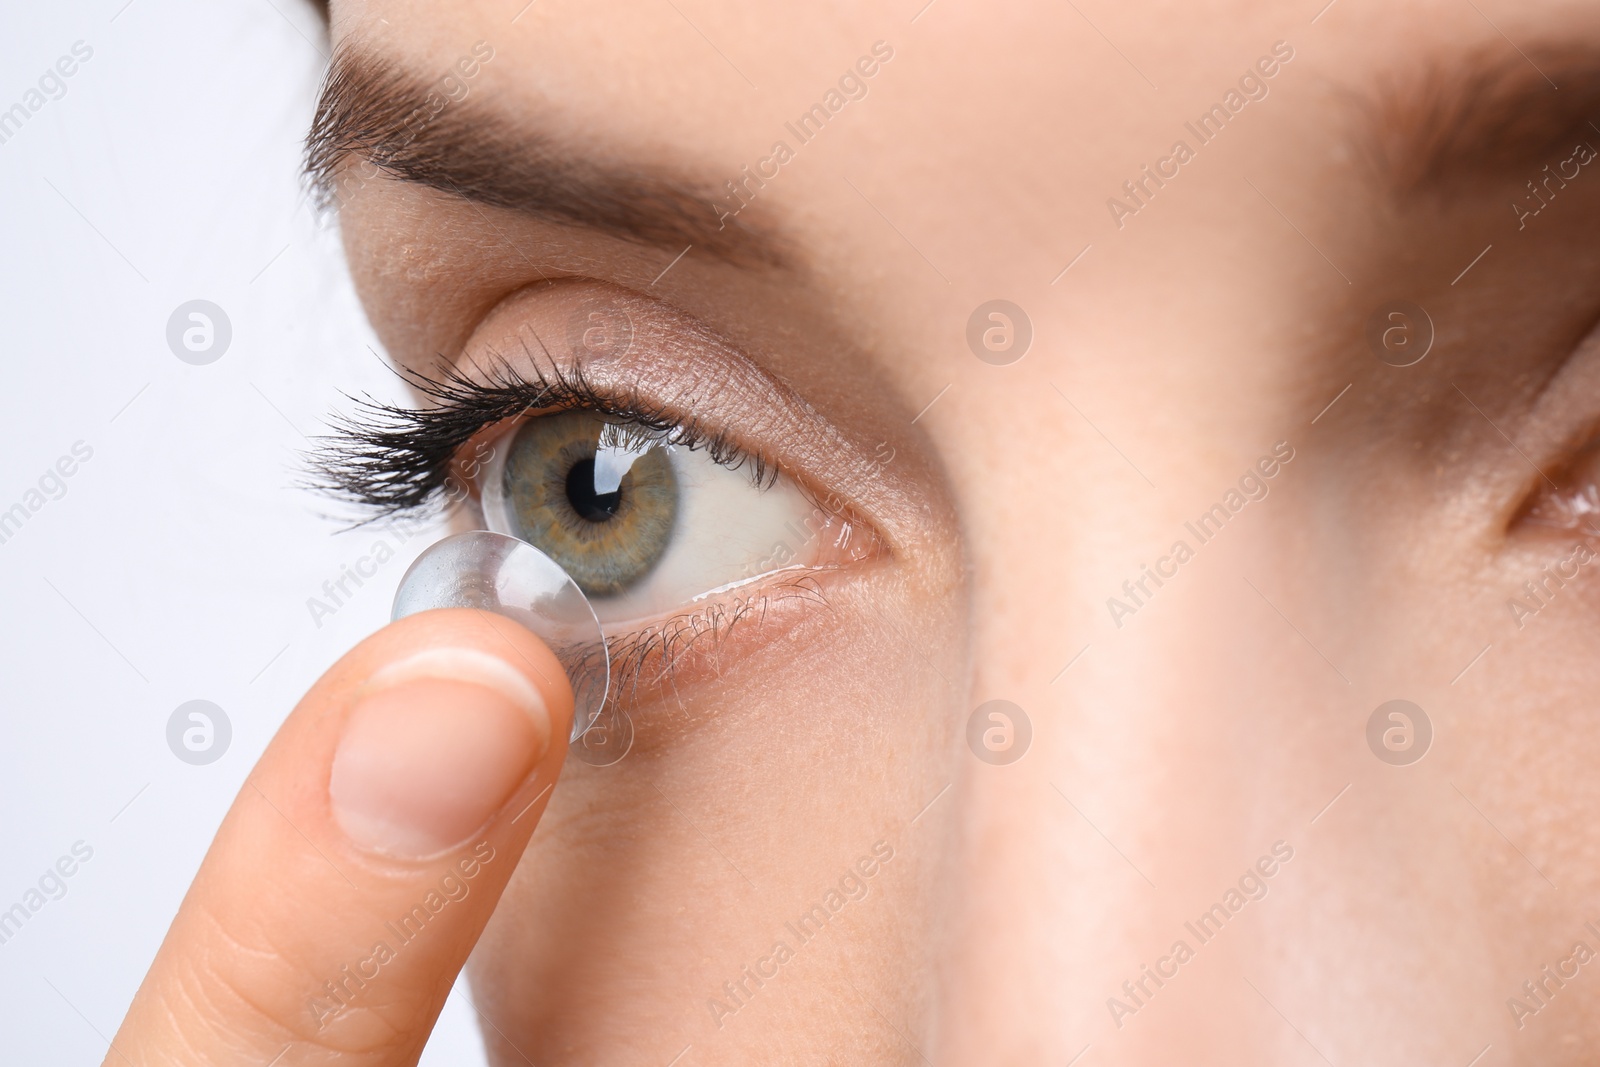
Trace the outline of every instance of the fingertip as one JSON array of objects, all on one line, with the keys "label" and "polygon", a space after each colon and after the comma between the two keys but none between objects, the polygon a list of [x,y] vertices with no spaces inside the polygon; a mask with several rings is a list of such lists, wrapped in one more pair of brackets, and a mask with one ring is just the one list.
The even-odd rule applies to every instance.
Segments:
[{"label": "fingertip", "polygon": [[572,713],[572,692],[559,663],[543,641],[514,622],[468,608],[421,613],[395,623],[361,664],[368,676],[358,682],[340,732],[328,778],[330,809],[335,824],[358,850],[407,860],[427,858],[460,845],[489,821],[548,758],[555,740],[564,748]]},{"label": "fingertip", "polygon": [[417,613],[390,624],[362,644],[346,659],[365,685],[386,684],[402,677],[449,677],[502,690],[513,702],[526,703],[529,686],[548,718],[552,737],[564,739],[570,730],[574,704],[573,688],[563,667],[546,642],[512,619],[486,611],[468,608],[444,608]]},{"label": "fingertip", "polygon": [[331,767],[329,789],[333,818],[346,837],[361,850],[407,859],[425,859],[463,844],[495,815],[548,752],[551,733],[550,721],[532,688],[522,683],[527,699],[512,699],[501,686],[482,685],[450,676],[407,676],[366,692],[347,717]]}]

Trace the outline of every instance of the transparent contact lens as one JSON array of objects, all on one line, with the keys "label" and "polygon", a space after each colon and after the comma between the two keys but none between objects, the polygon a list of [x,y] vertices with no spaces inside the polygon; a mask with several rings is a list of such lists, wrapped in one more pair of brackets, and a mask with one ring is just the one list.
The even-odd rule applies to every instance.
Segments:
[{"label": "transparent contact lens", "polygon": [[541,550],[513,537],[489,531],[473,531],[445,538],[426,549],[402,577],[392,608],[393,621],[435,608],[468,607],[493,612],[515,621],[546,641],[566,671],[575,696],[572,741],[578,741],[601,714],[609,690],[610,662],[602,629],[588,598],[569,574]]}]

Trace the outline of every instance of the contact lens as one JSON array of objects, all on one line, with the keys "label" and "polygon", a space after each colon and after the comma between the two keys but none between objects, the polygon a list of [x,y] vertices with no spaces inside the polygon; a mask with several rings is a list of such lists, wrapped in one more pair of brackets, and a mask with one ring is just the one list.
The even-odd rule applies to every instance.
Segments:
[{"label": "contact lens", "polygon": [[572,741],[578,740],[599,717],[608,693],[610,677],[609,656],[600,624],[585,594],[567,571],[539,549],[509,535],[480,530],[450,536],[430,546],[416,559],[401,580],[392,609],[393,621],[435,608],[465,607],[494,612],[516,621],[546,642],[566,671],[575,696]]}]

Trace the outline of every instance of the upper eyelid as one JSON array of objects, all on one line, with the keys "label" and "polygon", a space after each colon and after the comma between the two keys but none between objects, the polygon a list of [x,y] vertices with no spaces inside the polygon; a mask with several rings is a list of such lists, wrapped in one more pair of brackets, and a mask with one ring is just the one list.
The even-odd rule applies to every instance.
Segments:
[{"label": "upper eyelid", "polygon": [[531,360],[537,347],[546,356],[543,343],[529,344],[533,322],[545,323],[593,302],[627,312],[633,329],[632,346],[619,355],[608,355],[583,364],[590,384],[603,393],[623,385],[630,396],[645,397],[680,417],[691,417],[707,431],[776,466],[806,486],[852,501],[864,512],[871,512],[868,490],[877,495],[883,484],[872,450],[862,447],[758,360],[698,318],[663,301],[593,278],[570,278],[532,283],[500,300],[476,327],[460,358],[469,362],[477,353],[522,353]]},{"label": "upper eyelid", "polygon": [[1520,410],[1502,413],[1474,388],[1471,399],[1482,408],[1472,416],[1494,420],[1496,438],[1503,431],[1527,459],[1522,469],[1532,485],[1542,485],[1547,474],[1557,478],[1585,447],[1600,437],[1600,411],[1596,411],[1595,397],[1600,395],[1600,318],[1596,318],[1563,359],[1552,368]]}]

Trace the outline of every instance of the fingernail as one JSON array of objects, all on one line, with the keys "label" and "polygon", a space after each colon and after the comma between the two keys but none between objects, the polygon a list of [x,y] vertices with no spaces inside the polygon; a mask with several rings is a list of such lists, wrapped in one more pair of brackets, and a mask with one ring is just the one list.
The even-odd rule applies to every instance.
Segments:
[{"label": "fingernail", "polygon": [[333,761],[330,788],[334,818],[350,839],[362,848],[400,857],[423,858],[463,843],[506,803],[548,748],[551,730],[548,712],[536,689],[518,670],[494,656],[473,649],[432,649],[390,664],[373,675],[348,718]]}]

